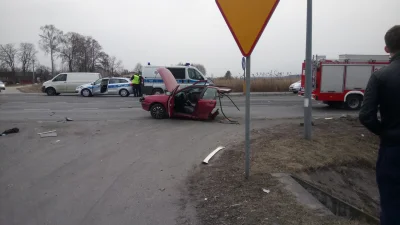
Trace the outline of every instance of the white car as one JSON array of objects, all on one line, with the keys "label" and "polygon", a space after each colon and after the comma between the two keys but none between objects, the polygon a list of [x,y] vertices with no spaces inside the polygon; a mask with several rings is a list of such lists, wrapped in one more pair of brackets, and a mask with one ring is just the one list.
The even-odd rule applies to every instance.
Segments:
[{"label": "white car", "polygon": [[289,86],[289,91],[290,91],[296,94],[297,93],[300,91],[301,87],[301,81],[298,81],[294,83]]},{"label": "white car", "polygon": [[1,80],[0,83],[0,93],[1,91],[6,89],[5,86],[5,85]]},{"label": "white car", "polygon": [[131,94],[133,94],[133,86],[131,82],[128,78],[116,77],[113,77],[109,78],[102,78],[92,83],[85,84],[81,85],[76,88],[75,92],[82,95],[84,97],[88,97],[96,95],[119,95],[123,97],[127,97]]}]

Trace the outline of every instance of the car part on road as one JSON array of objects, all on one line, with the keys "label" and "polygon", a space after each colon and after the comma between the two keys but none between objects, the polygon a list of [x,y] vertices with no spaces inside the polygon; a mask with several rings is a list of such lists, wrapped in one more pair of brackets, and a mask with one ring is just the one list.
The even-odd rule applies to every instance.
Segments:
[{"label": "car part on road", "polygon": [[221,146],[217,148],[212,152],[203,160],[203,164],[208,164],[209,161],[216,153],[225,148],[226,147]]},{"label": "car part on road", "polygon": [[92,96],[92,94],[90,90],[86,88],[81,91],[81,95],[84,97],[88,97]]},{"label": "car part on road", "polygon": [[239,112],[240,110],[237,106],[229,96],[223,93],[222,93],[218,96],[219,98],[220,108],[223,115],[228,121],[234,124],[239,124],[239,122],[237,121],[230,120],[224,113],[222,107],[221,98],[224,96],[228,97],[229,100],[230,98],[230,100],[235,106],[238,110]]},{"label": "car part on road", "polygon": [[14,133],[18,133],[19,132],[19,128],[14,128],[6,130],[4,132],[0,134],[0,136],[3,136]]},{"label": "car part on road", "polygon": [[40,135],[41,138],[48,137],[56,137],[57,135],[56,130],[53,130],[51,131],[39,133],[36,134]]},{"label": "car part on road", "polygon": [[120,96],[123,97],[128,97],[130,95],[129,91],[125,89],[121,89],[119,93]]},{"label": "car part on road", "polygon": [[166,116],[166,111],[163,105],[161,104],[153,104],[155,105],[151,106],[150,111],[152,117],[156,119],[164,119]]}]

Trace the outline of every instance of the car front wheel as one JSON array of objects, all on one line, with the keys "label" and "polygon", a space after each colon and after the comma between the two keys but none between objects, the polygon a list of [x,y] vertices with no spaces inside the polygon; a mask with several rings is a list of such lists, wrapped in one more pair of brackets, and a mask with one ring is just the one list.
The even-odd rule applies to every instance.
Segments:
[{"label": "car front wheel", "polygon": [[156,119],[162,119],[166,117],[166,111],[164,106],[160,104],[157,104],[153,105],[150,109],[151,116]]},{"label": "car front wheel", "polygon": [[52,96],[56,95],[56,90],[53,88],[48,88],[47,87],[46,92],[48,96]]},{"label": "car front wheel", "polygon": [[92,95],[89,89],[84,89],[81,91],[81,95],[84,97],[90,97]]}]

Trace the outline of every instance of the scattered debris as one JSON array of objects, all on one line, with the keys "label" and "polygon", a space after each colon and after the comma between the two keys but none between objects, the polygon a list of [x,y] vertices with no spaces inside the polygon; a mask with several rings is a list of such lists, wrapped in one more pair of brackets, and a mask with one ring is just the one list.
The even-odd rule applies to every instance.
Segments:
[{"label": "scattered debris", "polygon": [[161,188],[158,190],[162,191],[165,191],[165,188]]},{"label": "scattered debris", "polygon": [[238,204],[234,204],[229,207],[236,207],[242,205],[240,203]]},{"label": "scattered debris", "polygon": [[325,120],[332,120],[334,118],[330,117],[329,118],[325,118]]},{"label": "scattered debris", "polygon": [[65,116],[65,120],[68,122],[71,121],[75,121],[73,119],[66,117]]},{"label": "scattered debris", "polygon": [[54,112],[52,112],[48,115],[51,116],[52,116],[56,113]]},{"label": "scattered debris", "polygon": [[262,191],[268,194],[270,193],[270,190],[263,188],[262,187]]},{"label": "scattered debris", "polygon": [[203,200],[207,201],[209,199],[206,198]]},{"label": "scattered debris", "polygon": [[20,132],[19,131],[19,128],[13,128],[11,129],[5,130],[4,132],[0,134],[0,136],[5,136],[9,134],[16,133]]},{"label": "scattered debris", "polygon": [[221,146],[219,147],[212,152],[203,160],[203,164],[208,164],[208,161],[219,151],[225,148],[226,147]]},{"label": "scattered debris", "polygon": [[48,137],[56,137],[57,135],[56,130],[51,131],[39,133],[36,134],[40,135],[41,138]]},{"label": "scattered debris", "polygon": [[363,137],[366,135],[362,134],[360,135]]},{"label": "scattered debris", "polygon": [[55,143],[61,142],[60,141],[60,140],[56,140]]}]

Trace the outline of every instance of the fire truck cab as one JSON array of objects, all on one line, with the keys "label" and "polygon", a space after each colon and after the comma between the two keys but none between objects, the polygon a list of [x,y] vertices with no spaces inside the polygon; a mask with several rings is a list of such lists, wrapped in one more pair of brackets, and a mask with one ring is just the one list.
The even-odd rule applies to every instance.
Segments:
[{"label": "fire truck cab", "polygon": [[[389,64],[389,55],[339,55],[339,59],[333,60],[329,60],[324,56],[319,56],[313,57],[312,68],[312,98],[318,101],[322,101],[332,107],[339,107],[343,105],[349,109],[355,110],[360,108],[362,104],[365,89],[372,73]],[[304,96],[305,80],[305,62],[303,62],[302,67],[300,96]]]}]

